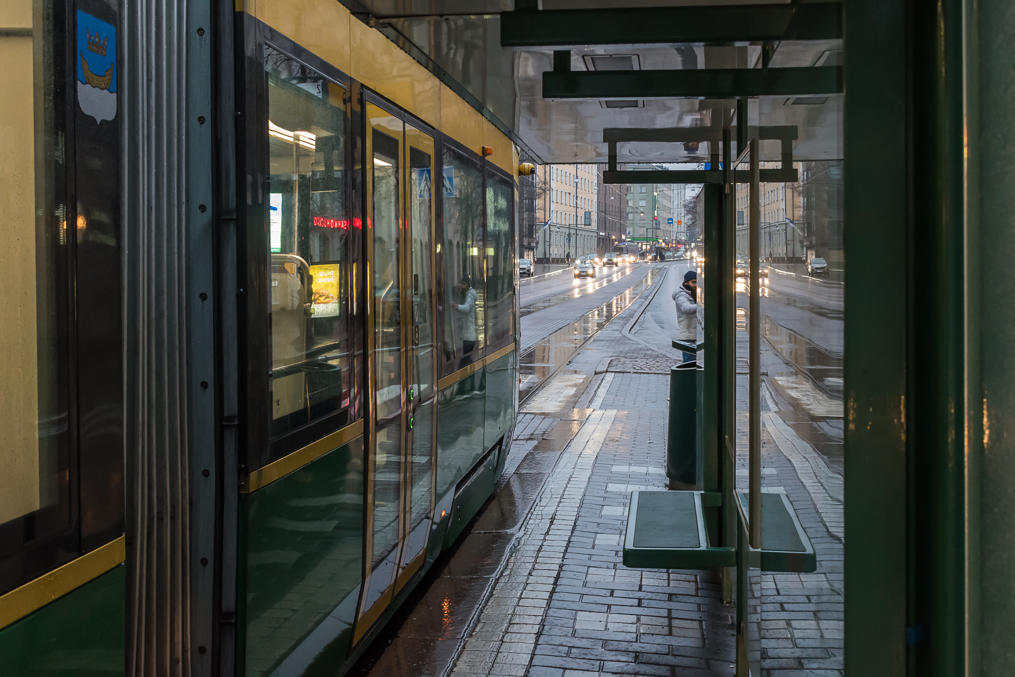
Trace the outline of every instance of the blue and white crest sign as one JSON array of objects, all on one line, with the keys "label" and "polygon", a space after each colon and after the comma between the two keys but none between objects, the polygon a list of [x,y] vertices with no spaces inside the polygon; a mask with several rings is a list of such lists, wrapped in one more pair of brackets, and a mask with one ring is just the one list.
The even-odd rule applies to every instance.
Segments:
[{"label": "blue and white crest sign", "polygon": [[100,20],[85,12],[78,10],[76,14],[77,26],[76,44],[77,96],[79,106],[84,113],[91,116],[98,122],[115,119],[117,111],[117,82],[116,59],[117,50],[116,29],[113,25]]}]

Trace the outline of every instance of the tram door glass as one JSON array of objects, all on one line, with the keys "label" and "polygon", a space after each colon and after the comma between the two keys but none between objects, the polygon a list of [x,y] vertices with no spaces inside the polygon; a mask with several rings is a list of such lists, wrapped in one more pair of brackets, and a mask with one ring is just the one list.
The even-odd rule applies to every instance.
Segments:
[{"label": "tram door glass", "polygon": [[378,590],[386,589],[392,580],[401,525],[402,485],[402,326],[400,296],[400,250],[402,230],[400,176],[403,124],[400,119],[373,106],[368,107],[371,175],[370,224],[373,248],[373,268],[372,273],[374,314],[372,368],[373,372],[374,422],[374,447],[371,460],[371,542],[369,562],[373,571],[371,584]]},{"label": "tram door glass", "polygon": [[350,222],[346,197],[345,138],[347,124],[343,88],[298,61],[269,47],[265,49],[268,85],[269,195],[267,216],[270,256],[271,369],[272,437],[281,436],[316,419],[337,415],[336,427],[347,422],[354,376],[350,354],[349,301],[352,273],[348,257]]},{"label": "tram door glass", "polygon": [[435,369],[432,226],[433,219],[432,181],[434,158],[434,140],[427,134],[406,124],[406,147],[408,174],[405,193],[411,245],[408,252],[407,298],[411,299],[411,306],[407,309],[409,316],[409,377],[407,381],[409,425],[408,502],[408,523],[402,564],[407,565],[424,551],[429,527],[428,517],[432,514],[433,449],[435,428]]},{"label": "tram door glass", "polygon": [[[66,103],[56,83],[61,82],[62,59],[54,57],[63,49],[49,3],[34,3],[41,10],[33,16],[33,2],[16,2],[0,23],[0,54],[8,70],[0,110],[5,129],[0,138],[0,195],[3,199],[5,236],[0,258],[5,272],[5,291],[0,307],[0,364],[6,396],[0,396],[4,434],[0,446],[3,472],[0,476],[0,595],[61,560],[44,554],[24,559],[14,553],[26,553],[33,543],[53,540],[58,531],[66,531],[72,522],[70,437],[68,352],[69,338],[68,250],[72,239],[87,237],[87,224],[81,220],[68,223],[66,185],[67,161],[62,120]],[[20,29],[4,33],[3,27]]]}]

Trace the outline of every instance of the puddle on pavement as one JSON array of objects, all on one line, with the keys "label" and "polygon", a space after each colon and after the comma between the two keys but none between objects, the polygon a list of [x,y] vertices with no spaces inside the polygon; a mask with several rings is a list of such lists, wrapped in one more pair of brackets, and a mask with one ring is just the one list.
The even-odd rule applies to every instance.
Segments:
[{"label": "puddle on pavement", "polygon": [[483,509],[471,528],[472,532],[497,531],[514,531],[534,501],[546,477],[546,473],[524,472],[519,467],[497,491],[492,499]]},{"label": "puddle on pavement", "polygon": [[458,644],[468,629],[473,612],[480,604],[512,536],[508,532],[467,533],[457,547],[435,565],[435,570],[410,594],[381,635],[373,641],[348,674],[357,676],[386,677],[393,675],[441,675],[456,653]]},{"label": "puddle on pavement", "polygon": [[582,345],[599,331],[609,322],[631,305],[638,296],[650,287],[657,276],[666,271],[650,270],[642,280],[603,304],[593,309],[578,320],[547,336],[522,354],[520,360],[520,373],[522,380],[519,390],[519,402],[524,403],[547,379],[568,362]]},{"label": "puddle on pavement", "polygon": [[562,451],[581,428],[584,422],[583,420],[561,420],[552,428],[544,433],[540,441],[533,447],[532,451],[542,452],[547,451]]},{"label": "puddle on pavement", "polygon": [[526,454],[526,455],[515,471],[516,474],[521,473],[541,473],[546,474],[550,472],[554,466],[557,460],[557,455],[553,454]]}]

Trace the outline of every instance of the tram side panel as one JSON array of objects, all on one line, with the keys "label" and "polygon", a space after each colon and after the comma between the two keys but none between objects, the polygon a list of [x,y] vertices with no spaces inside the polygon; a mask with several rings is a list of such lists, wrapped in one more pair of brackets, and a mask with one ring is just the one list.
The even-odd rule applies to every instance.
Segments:
[{"label": "tram side panel", "polygon": [[[245,117],[251,160],[263,163],[267,157],[269,179],[265,193],[253,192],[246,233],[263,240],[247,256],[269,259],[271,268],[253,272],[259,280],[270,274],[269,294],[252,305],[255,324],[247,331],[264,333],[260,309],[270,307],[269,348],[259,360],[271,359],[271,398],[248,410],[268,412],[272,428],[268,449],[247,449],[252,464],[241,501],[240,599],[242,600],[239,656],[243,674],[334,674],[343,664],[348,666],[492,493],[506,450],[500,443],[510,434],[516,401],[514,177],[511,172],[517,157],[511,142],[383,36],[344,14],[339,4],[310,0],[297,2],[305,13],[343,14],[336,29],[350,32],[350,42],[373,49],[360,50],[355,58],[343,50],[322,55],[308,51],[321,27],[291,24],[275,5],[257,5],[256,16],[240,14],[246,40],[255,40],[243,51],[261,56],[266,63],[248,62],[247,87],[260,87],[264,92],[249,101],[254,110]],[[340,316],[356,317],[350,340],[368,328],[364,315],[367,276],[374,273],[364,243],[376,235],[376,192],[358,207],[364,171],[397,173],[411,203],[417,191],[430,190],[439,214],[433,247],[438,365],[436,448],[433,453],[434,513],[430,515],[425,566],[410,570],[380,598],[364,595],[366,575],[385,585],[364,553],[376,551],[380,498],[370,487],[398,478],[371,457],[369,410],[362,403],[373,395],[367,377],[370,362],[354,340],[312,353],[303,349],[309,338],[323,337],[318,324],[335,324]],[[416,166],[393,170],[402,159],[401,152],[378,158],[363,156],[371,151],[359,111],[374,105],[392,114],[376,116],[374,125],[398,142],[403,119],[436,141],[433,175],[418,176]],[[325,270],[324,249],[313,249],[341,234],[365,238],[346,243],[346,258]],[[401,78],[411,70],[413,86],[440,97],[409,98],[406,109]],[[416,409],[414,437],[430,438],[426,409]],[[307,387],[309,372],[316,380],[341,372],[331,391]],[[400,527],[397,547],[409,552],[415,523]],[[339,371],[322,369],[321,360],[332,353],[342,355]],[[349,415],[329,424],[334,399]],[[452,106],[451,128],[441,128],[442,107]],[[373,289],[393,304],[401,303],[391,288]],[[282,339],[299,344],[281,356],[275,345]],[[411,361],[411,338],[403,336],[402,360]],[[327,316],[318,305],[338,301],[338,313]],[[369,73],[358,68],[364,50],[371,53]],[[480,146],[495,148],[495,162],[484,160]],[[319,391],[322,406],[306,407],[306,399]],[[350,180],[341,182],[341,166],[350,167]],[[357,94],[367,88],[389,98]],[[300,381],[296,389],[284,387],[286,381]]]},{"label": "tram side panel", "polygon": [[314,462],[246,497],[246,574],[245,675],[264,675],[285,668],[289,674],[303,674],[315,661],[340,665],[351,649],[357,602],[362,581],[364,496],[363,437],[332,450]]}]

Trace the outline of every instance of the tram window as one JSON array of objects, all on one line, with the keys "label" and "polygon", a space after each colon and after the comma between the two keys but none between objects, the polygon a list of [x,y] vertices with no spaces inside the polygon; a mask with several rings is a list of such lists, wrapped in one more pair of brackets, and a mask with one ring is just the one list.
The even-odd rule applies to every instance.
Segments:
[{"label": "tram window", "polygon": [[506,180],[491,173],[487,174],[486,197],[487,227],[486,250],[488,278],[487,282],[488,340],[491,347],[505,343],[511,335],[514,304],[513,227],[513,192],[511,184]]},{"label": "tram window", "polygon": [[478,167],[456,151],[446,148],[443,155],[443,281],[442,300],[443,349],[446,373],[470,364],[486,343],[485,321],[486,295],[484,268],[483,205],[482,176]]},{"label": "tram window", "polygon": [[16,3],[3,26],[27,27],[29,31],[0,32],[0,53],[8,69],[0,111],[6,130],[0,137],[0,188],[4,206],[5,240],[0,252],[0,264],[5,272],[5,291],[0,305],[0,371],[4,378],[4,394],[0,396],[4,433],[0,448],[0,595],[68,558],[77,546],[71,541],[57,544],[58,554],[34,550],[52,548],[60,533],[68,534],[73,521],[71,490],[77,479],[71,457],[72,451],[69,418],[69,331],[70,303],[67,270],[69,239],[75,235],[67,231],[64,135],[65,95],[54,86],[62,78],[61,44],[51,26],[54,11],[48,3],[33,17],[33,2]]},{"label": "tram window", "polygon": [[347,121],[343,101],[345,89],[298,61],[268,46],[265,59],[268,84],[269,197],[266,216],[270,248],[269,310],[271,325],[271,435],[275,438],[322,417],[338,415],[337,426],[347,422],[355,381],[350,333],[349,292],[354,276],[349,256],[351,219],[346,197],[345,149]]}]

